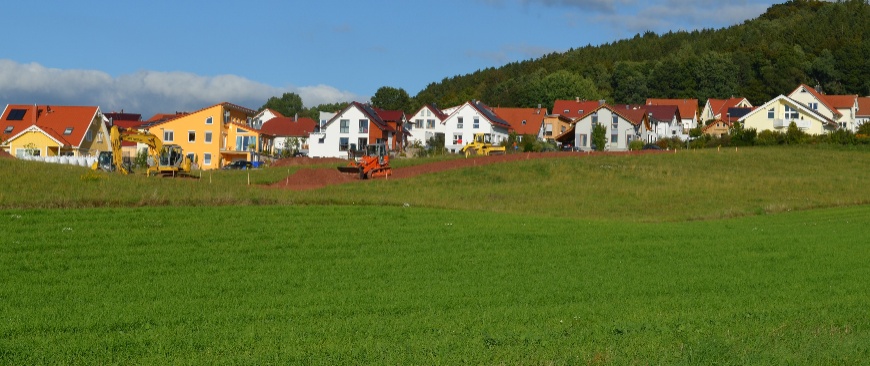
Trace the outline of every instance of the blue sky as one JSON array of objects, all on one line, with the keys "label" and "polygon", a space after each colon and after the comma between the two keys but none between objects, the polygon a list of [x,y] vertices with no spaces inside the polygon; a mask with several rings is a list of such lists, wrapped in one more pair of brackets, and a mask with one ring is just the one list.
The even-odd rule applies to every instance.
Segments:
[{"label": "blue sky", "polygon": [[726,27],[758,16],[775,2],[768,0],[713,1],[709,0],[555,0],[329,1],[180,1],[36,1],[14,1],[0,9],[4,21],[0,41],[5,47],[0,55],[0,103],[98,105],[106,112],[123,110],[143,114],[143,119],[160,112],[191,111],[226,101],[257,109],[270,97],[295,91],[307,106],[340,101],[365,101],[381,86],[404,88],[412,97],[433,81],[579,47],[616,41],[649,30],[659,32]]}]

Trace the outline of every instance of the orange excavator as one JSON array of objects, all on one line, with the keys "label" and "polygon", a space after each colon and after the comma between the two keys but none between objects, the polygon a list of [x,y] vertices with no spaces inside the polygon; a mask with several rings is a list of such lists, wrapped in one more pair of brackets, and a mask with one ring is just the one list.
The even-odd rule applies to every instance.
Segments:
[{"label": "orange excavator", "polygon": [[347,166],[338,167],[338,170],[345,173],[359,174],[359,179],[364,179],[380,177],[387,177],[393,174],[389,162],[390,158],[384,143],[372,144],[367,145],[361,156],[350,155],[351,161]]}]

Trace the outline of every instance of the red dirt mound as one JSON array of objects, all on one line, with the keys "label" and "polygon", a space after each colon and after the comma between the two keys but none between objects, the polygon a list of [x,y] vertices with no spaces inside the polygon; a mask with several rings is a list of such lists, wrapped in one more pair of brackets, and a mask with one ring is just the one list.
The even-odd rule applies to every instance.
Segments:
[{"label": "red dirt mound", "polygon": [[348,161],[344,159],[332,158],[321,158],[299,157],[294,157],[292,158],[287,158],[278,160],[274,162],[270,165],[274,167],[289,166],[304,166],[322,164],[345,163]]},{"label": "red dirt mound", "polygon": [[[413,177],[422,174],[431,173],[466,167],[486,165],[505,162],[533,159],[567,157],[581,157],[601,155],[635,155],[653,153],[659,153],[660,151],[646,150],[648,151],[618,152],[596,153],[572,152],[526,153],[520,153],[503,155],[451,160],[401,168],[393,168],[393,174],[387,179],[401,179]],[[333,168],[318,168],[316,169],[301,169],[281,181],[271,185],[271,187],[295,190],[302,190],[320,188],[329,185],[360,181],[356,174],[344,174]],[[340,162],[346,161],[341,159],[335,159]],[[298,159],[308,159],[306,158],[294,158]]]},{"label": "red dirt mound", "polygon": [[12,155],[2,150],[0,150],[0,158],[15,158]]}]

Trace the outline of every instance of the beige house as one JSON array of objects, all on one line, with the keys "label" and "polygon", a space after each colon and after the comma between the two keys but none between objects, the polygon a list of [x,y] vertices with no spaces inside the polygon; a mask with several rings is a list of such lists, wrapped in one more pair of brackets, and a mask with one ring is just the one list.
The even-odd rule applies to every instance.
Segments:
[{"label": "beige house", "polygon": [[838,129],[838,124],[815,110],[798,101],[788,97],[780,95],[761,106],[739,119],[739,123],[743,123],[744,128],[752,128],[760,132],[766,130],[785,132],[793,121],[803,132],[813,135],[819,135]]}]

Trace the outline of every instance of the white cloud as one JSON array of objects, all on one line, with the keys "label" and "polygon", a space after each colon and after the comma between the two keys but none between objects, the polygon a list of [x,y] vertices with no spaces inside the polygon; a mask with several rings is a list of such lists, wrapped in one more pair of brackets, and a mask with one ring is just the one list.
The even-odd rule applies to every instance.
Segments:
[{"label": "white cloud", "polygon": [[204,76],[183,72],[142,71],[117,77],[96,70],[65,70],[45,67],[37,63],[21,64],[11,60],[0,59],[0,104],[30,104],[87,105],[98,105],[104,112],[124,110],[131,113],[141,113],[144,119],[158,113],[172,113],[178,111],[192,111],[223,102],[229,102],[254,109],[260,108],[271,96],[279,96],[287,92],[298,93],[307,107],[320,104],[360,100],[355,94],[325,85],[278,88],[233,75]]}]

